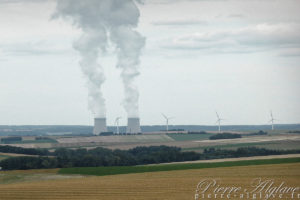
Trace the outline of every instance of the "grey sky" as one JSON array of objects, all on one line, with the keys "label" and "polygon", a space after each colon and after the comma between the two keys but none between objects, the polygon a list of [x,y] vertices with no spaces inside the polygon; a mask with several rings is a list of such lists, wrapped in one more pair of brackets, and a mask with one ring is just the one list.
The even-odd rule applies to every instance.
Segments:
[{"label": "grey sky", "polygon": [[[161,112],[176,117],[170,123],[177,124],[203,124],[212,125],[216,121],[215,110],[218,111],[226,124],[266,124],[269,120],[269,111],[273,109],[274,117],[279,119],[278,123],[300,123],[300,78],[300,0],[186,0],[146,0],[139,6],[141,15],[138,30],[147,38],[141,59],[140,76],[137,81],[140,92],[140,114],[142,124],[163,124]],[[87,100],[87,88],[78,63],[80,55],[72,48],[72,44],[80,35],[81,31],[75,28],[67,21],[50,19],[56,7],[55,1],[21,0],[0,1],[0,124],[92,124],[93,116],[88,109]],[[98,61],[104,65],[106,77],[103,93],[106,99],[108,123],[112,124],[116,116],[123,116],[122,124],[126,123],[126,112],[121,104],[124,95],[120,77],[120,70],[115,67],[116,63],[114,47],[111,47],[105,56]]]}]

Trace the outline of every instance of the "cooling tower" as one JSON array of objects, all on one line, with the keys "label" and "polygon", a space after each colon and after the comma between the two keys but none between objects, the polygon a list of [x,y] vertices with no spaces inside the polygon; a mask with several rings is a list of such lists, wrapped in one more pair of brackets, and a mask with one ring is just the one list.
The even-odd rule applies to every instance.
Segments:
[{"label": "cooling tower", "polygon": [[98,135],[102,132],[107,132],[106,119],[107,118],[95,118],[94,121],[94,129],[93,133],[96,135]]},{"label": "cooling tower", "polygon": [[126,131],[126,133],[141,133],[140,123],[140,119],[138,118],[128,118],[128,123]]}]

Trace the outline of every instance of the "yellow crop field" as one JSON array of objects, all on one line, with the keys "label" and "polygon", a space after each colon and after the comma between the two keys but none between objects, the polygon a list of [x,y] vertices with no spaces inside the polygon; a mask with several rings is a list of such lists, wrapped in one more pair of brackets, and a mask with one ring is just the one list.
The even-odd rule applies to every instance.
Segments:
[{"label": "yellow crop field", "polygon": [[[259,165],[255,166],[230,167],[192,170],[187,170],[130,174],[97,177],[95,176],[90,176],[72,179],[50,180],[37,180],[29,182],[5,184],[0,184],[0,200],[16,200],[20,199],[33,200],[54,200],[58,199],[63,200],[67,199],[82,200],[94,199],[93,200],[146,199],[157,200],[161,199],[188,200],[195,199],[195,191],[199,182],[204,179],[211,180],[217,180],[218,187],[229,187],[233,186],[245,188],[250,190],[250,185],[253,180],[257,178],[264,180],[273,179],[275,182],[272,187],[280,185],[283,181],[285,185],[296,187],[300,186],[300,163],[293,163],[291,164]],[[232,197],[228,199],[248,199],[245,197]],[[217,197],[212,199],[222,199]],[[280,199],[276,197],[270,199]],[[201,199],[209,199],[207,198],[198,198]]]}]

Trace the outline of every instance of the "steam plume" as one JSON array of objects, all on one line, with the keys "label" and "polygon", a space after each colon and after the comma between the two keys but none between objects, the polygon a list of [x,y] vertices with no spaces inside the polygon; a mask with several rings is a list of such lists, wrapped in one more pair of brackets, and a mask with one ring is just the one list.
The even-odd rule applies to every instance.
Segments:
[{"label": "steam plume", "polygon": [[138,102],[139,94],[137,88],[134,83],[134,79],[139,75],[138,69],[140,53],[145,43],[145,39],[135,30],[137,26],[140,14],[138,9],[134,0],[57,0],[57,8],[54,17],[61,17],[70,18],[76,26],[80,28],[83,32],[82,36],[73,44],[74,48],[80,52],[81,58],[80,64],[83,72],[88,79],[89,99],[89,108],[99,117],[105,117],[105,101],[102,94],[101,87],[105,79],[102,67],[97,62],[99,54],[105,52],[109,39],[114,43],[117,49],[118,58],[117,67],[121,69],[121,77],[124,85],[125,93],[124,107],[129,117],[138,117]]}]

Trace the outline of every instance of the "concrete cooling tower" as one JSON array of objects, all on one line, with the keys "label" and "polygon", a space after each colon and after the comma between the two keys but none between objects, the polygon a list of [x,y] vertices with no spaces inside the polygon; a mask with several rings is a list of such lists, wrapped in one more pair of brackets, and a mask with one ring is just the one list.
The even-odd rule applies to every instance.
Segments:
[{"label": "concrete cooling tower", "polygon": [[107,132],[106,119],[107,118],[95,118],[94,121],[94,129],[93,133],[96,135],[98,135],[103,132]]},{"label": "concrete cooling tower", "polygon": [[126,133],[133,133],[131,134],[141,133],[140,123],[140,119],[138,118],[128,118],[128,123]]}]

